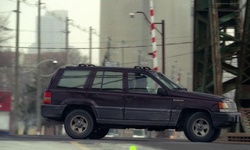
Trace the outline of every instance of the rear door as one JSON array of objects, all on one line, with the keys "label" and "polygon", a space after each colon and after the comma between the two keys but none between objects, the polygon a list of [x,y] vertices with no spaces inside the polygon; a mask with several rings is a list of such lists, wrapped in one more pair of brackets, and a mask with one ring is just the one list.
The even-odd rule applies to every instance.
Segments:
[{"label": "rear door", "polygon": [[88,94],[87,99],[93,103],[96,111],[97,117],[97,119],[123,119],[124,108],[125,104],[124,99],[125,95],[124,91],[123,76],[123,71],[113,71],[101,70],[97,70],[94,77],[92,85],[89,90]]}]

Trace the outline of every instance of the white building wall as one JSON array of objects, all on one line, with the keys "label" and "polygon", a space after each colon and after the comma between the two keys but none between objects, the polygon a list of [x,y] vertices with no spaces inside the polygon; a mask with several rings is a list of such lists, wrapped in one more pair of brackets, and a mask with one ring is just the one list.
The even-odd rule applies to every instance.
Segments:
[{"label": "white building wall", "polygon": [[[165,51],[166,56],[165,57],[166,75],[173,80],[176,81],[178,80],[178,73],[180,76],[179,83],[190,90],[192,86],[193,53],[193,0],[169,0],[165,1],[161,0],[155,0],[155,21],[159,21],[163,19],[165,20],[165,39],[166,47],[165,45],[166,53]],[[158,47],[159,52],[159,56],[161,59],[161,47]],[[162,37],[158,36],[158,40]],[[161,64],[161,60],[159,60],[159,64]]]},{"label": "white building wall", "polygon": [[[101,18],[100,33],[101,35],[100,44],[103,49],[100,50],[100,62],[103,62],[104,55],[107,50],[107,37],[111,37],[111,47],[116,47],[110,49],[111,61],[117,61],[122,64],[122,40],[126,41],[124,45],[130,48],[124,48],[124,66],[131,67],[141,64],[140,65],[152,67],[152,57],[147,54],[152,51],[150,29],[149,25],[142,14],[138,14],[136,13],[134,18],[130,18],[129,13],[143,10],[150,20],[149,13],[149,0],[107,0],[105,1],[101,1]],[[155,18],[155,22],[161,22],[161,20],[165,20],[165,55],[165,70],[167,76],[175,81],[177,80],[177,75],[180,74],[180,84],[189,89],[192,87],[192,68],[193,64],[192,60],[193,42],[193,0],[154,0]],[[159,71],[162,72],[162,47],[158,45],[158,61]],[[161,46],[161,35],[157,32],[157,44]],[[161,25],[156,25],[156,26],[161,32]]]}]

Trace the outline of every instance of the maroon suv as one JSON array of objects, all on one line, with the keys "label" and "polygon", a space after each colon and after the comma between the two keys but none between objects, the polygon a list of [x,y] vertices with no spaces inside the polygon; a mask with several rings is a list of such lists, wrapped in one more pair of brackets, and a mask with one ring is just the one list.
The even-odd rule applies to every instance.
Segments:
[{"label": "maroon suv", "polygon": [[221,128],[229,127],[236,124],[239,120],[240,116],[234,101],[223,97],[209,94],[194,92],[190,92],[177,85],[162,74],[147,67],[141,67],[137,66],[133,68],[105,67],[98,67],[91,65],[79,64],[81,65],[60,68],[54,76],[44,92],[44,98],[42,108],[42,116],[51,120],[58,121],[64,124],[65,130],[70,137],[78,139],[101,139],[108,133],[111,128],[121,129],[132,128],[145,129],[149,130],[162,131],[166,129],[174,129],[177,131],[183,131],[189,140],[195,142],[211,142],[217,139],[220,134]]}]

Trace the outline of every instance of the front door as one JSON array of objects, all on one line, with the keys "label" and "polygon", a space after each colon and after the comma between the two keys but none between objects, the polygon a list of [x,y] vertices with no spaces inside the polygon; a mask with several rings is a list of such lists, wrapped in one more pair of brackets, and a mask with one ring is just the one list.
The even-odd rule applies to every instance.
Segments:
[{"label": "front door", "polygon": [[125,106],[125,112],[124,119],[128,120],[139,121],[151,122],[152,124],[157,123],[161,123],[166,124],[170,121],[171,110],[172,98],[164,97],[157,94],[157,89],[162,87],[157,83],[157,82],[148,75],[139,73],[134,73],[132,72],[127,74],[127,86],[128,84],[127,90]]}]

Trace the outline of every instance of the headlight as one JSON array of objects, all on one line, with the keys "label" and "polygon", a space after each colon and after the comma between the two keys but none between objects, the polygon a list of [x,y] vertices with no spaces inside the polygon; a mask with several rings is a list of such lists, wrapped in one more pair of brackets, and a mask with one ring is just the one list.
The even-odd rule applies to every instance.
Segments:
[{"label": "headlight", "polygon": [[222,112],[229,112],[229,108],[227,103],[225,102],[219,102],[218,105],[221,113]]},{"label": "headlight", "polygon": [[218,102],[219,111],[222,112],[237,112],[237,107],[234,101],[221,101],[223,102]]}]

